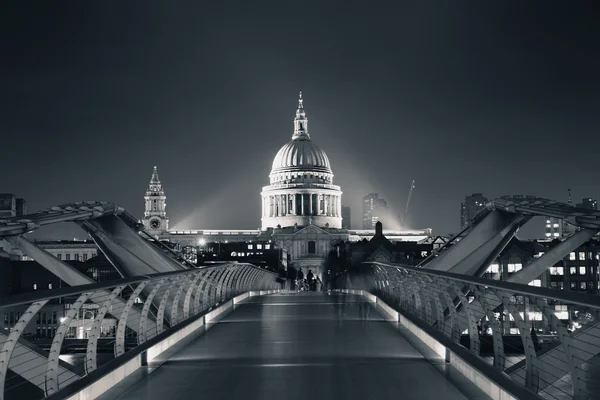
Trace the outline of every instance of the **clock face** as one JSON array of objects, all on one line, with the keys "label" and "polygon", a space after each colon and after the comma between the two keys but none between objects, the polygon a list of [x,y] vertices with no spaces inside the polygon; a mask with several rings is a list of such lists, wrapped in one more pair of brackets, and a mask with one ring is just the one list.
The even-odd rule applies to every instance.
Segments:
[{"label": "clock face", "polygon": [[158,229],[160,226],[160,220],[156,219],[154,219],[150,221],[150,227],[153,229]]}]

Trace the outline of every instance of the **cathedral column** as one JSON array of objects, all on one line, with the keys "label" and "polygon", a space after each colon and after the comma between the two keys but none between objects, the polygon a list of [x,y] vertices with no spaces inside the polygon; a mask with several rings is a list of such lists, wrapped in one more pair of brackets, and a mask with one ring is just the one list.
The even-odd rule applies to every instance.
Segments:
[{"label": "cathedral column", "polygon": [[294,215],[296,214],[295,209],[296,211],[295,194],[290,194],[292,201],[292,208],[289,213]]},{"label": "cathedral column", "polygon": [[335,195],[332,195],[331,198],[331,214],[334,218],[336,215],[336,199]]},{"label": "cathedral column", "polygon": [[287,196],[288,195],[280,195],[281,199],[282,209],[281,207],[282,216],[285,216],[286,214]]},{"label": "cathedral column", "polygon": [[337,217],[338,217],[338,209],[337,211],[338,205],[338,197],[336,196],[334,196],[334,200],[333,202],[334,206],[333,208],[334,216]]},{"label": "cathedral column", "polygon": [[312,193],[309,193],[308,198],[309,196],[309,213],[307,214],[312,215],[312,204],[313,206],[312,199]]},{"label": "cathedral column", "polygon": [[304,194],[300,194],[301,207],[300,208],[300,215],[303,216],[304,214]]}]

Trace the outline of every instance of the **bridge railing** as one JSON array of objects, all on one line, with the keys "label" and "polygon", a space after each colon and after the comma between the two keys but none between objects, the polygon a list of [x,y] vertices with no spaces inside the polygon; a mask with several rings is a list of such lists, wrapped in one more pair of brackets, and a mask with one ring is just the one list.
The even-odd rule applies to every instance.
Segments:
[{"label": "bridge railing", "polygon": [[431,330],[466,348],[474,355],[483,359],[496,370],[541,398],[554,399],[598,399],[600,373],[600,296],[512,283],[402,265],[368,262],[338,278],[338,286],[369,291],[403,314],[420,321]]},{"label": "bridge railing", "polygon": [[[214,307],[247,291],[279,289],[275,274],[248,264],[235,263],[198,269],[170,272],[87,285],[35,292],[11,297],[0,302],[0,315],[4,315],[4,330],[0,332],[0,399],[31,399],[47,397],[62,398],[69,393],[69,384],[100,375],[98,369],[109,364],[117,365],[132,352],[139,353],[191,324],[196,324],[200,318],[205,325]],[[148,359],[155,355],[144,354]]]}]

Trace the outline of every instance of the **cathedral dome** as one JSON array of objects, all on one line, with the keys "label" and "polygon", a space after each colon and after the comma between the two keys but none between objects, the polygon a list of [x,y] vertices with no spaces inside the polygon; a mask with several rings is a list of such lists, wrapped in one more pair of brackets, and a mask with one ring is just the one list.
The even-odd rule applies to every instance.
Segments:
[{"label": "cathedral dome", "polygon": [[310,225],[315,225],[325,228],[342,229],[341,206],[341,192],[340,187],[333,184],[333,175],[329,159],[323,150],[312,142],[307,127],[308,122],[303,105],[302,93],[300,93],[294,124],[294,132],[290,141],[281,147],[274,158],[270,175],[270,185],[264,187],[261,193],[262,203],[262,229],[294,227],[306,227]]},{"label": "cathedral dome", "polygon": [[271,174],[286,172],[305,171],[324,172],[322,173],[332,174],[330,163],[328,158],[325,152],[306,137],[301,137],[292,140],[283,146],[276,155],[273,162]]}]

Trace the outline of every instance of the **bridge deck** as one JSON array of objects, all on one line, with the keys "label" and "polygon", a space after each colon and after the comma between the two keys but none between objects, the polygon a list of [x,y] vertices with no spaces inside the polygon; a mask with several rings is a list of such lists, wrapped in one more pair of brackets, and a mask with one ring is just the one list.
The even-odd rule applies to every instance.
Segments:
[{"label": "bridge deck", "polygon": [[[219,399],[384,399],[422,399],[443,398],[448,400],[474,398],[473,394],[463,389],[464,394],[446,378],[448,374],[442,363],[430,362],[391,324],[383,320],[378,313],[355,296],[310,294],[285,294],[257,297],[241,304],[230,314],[201,336],[173,355],[141,380],[120,393],[106,393],[110,398],[131,399],[190,399],[194,398]],[[364,319],[365,309],[370,310],[368,317]]]}]

